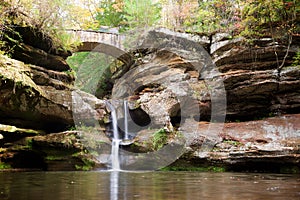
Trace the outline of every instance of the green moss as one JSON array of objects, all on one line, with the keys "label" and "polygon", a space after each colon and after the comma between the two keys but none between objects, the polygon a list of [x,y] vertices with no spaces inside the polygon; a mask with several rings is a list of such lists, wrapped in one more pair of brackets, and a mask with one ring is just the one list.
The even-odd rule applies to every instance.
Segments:
[{"label": "green moss", "polygon": [[75,167],[78,171],[79,170],[88,171],[93,169],[95,165],[95,162],[89,154],[91,154],[86,150],[84,150],[73,154],[72,157],[75,157],[81,160],[82,162],[82,164],[76,164]]},{"label": "green moss", "polygon": [[83,163],[83,165],[75,165],[75,168],[78,170],[88,171],[93,169],[95,165],[95,162],[91,160],[87,159],[83,158],[85,159],[82,159]]},{"label": "green moss", "polygon": [[299,174],[300,172],[300,168],[297,166],[285,166],[280,168],[280,173],[291,174]]},{"label": "green moss", "polygon": [[215,166],[201,167],[193,167],[177,166],[169,166],[165,167],[159,170],[164,171],[189,171],[206,172],[225,172],[226,170],[226,168],[222,167]]},{"label": "green moss", "polygon": [[163,129],[160,129],[152,135],[152,146],[153,150],[158,150],[162,148],[167,142],[168,140],[168,136],[167,132]]},{"label": "green moss", "polygon": [[61,156],[51,155],[47,155],[49,156],[45,157],[45,160],[50,161],[59,161],[64,159],[65,157],[66,156]]},{"label": "green moss", "polygon": [[31,138],[27,138],[26,141],[27,147],[30,149],[32,149],[33,145],[33,139]]},{"label": "green moss", "polygon": [[92,168],[89,166],[87,166],[83,165],[85,166],[75,165],[76,170],[86,171],[90,171]]},{"label": "green moss", "polygon": [[292,66],[299,66],[300,64],[300,49],[293,58],[293,61]]},{"label": "green moss", "polygon": [[0,170],[7,169],[11,169],[11,166],[10,165],[6,163],[0,162]]},{"label": "green moss", "polygon": [[233,146],[241,146],[244,145],[240,142],[235,140],[225,140],[222,142],[229,144]]}]

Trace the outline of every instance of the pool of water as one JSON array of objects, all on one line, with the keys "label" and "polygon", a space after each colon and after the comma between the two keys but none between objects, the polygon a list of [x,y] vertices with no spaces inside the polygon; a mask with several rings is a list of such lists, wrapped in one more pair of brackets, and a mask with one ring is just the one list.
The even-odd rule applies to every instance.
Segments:
[{"label": "pool of water", "polygon": [[214,199],[228,199],[232,200],[259,199],[296,199],[300,200],[300,175],[275,174],[217,173],[189,172],[107,172],[99,172],[0,172],[0,200],[78,200],[130,200],[134,199],[155,200],[175,200]]}]

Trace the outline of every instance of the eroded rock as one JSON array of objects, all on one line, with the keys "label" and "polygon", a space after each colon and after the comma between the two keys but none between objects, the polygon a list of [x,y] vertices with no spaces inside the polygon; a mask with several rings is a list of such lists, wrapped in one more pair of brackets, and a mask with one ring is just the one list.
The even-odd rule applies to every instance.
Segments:
[{"label": "eroded rock", "polygon": [[71,55],[70,52],[64,51],[62,47],[55,46],[53,39],[43,31],[33,27],[14,26],[12,31],[6,33],[11,39],[6,41],[6,44],[13,49],[13,53],[11,54],[12,58],[19,60],[27,64],[37,65],[46,69],[61,71],[66,71],[71,69],[68,65],[65,60],[67,57]]},{"label": "eroded rock", "polygon": [[[30,127],[30,128],[46,130],[47,132],[65,130],[67,127],[74,126],[73,110],[75,112],[77,119],[82,120],[103,120],[103,116],[105,115],[105,107],[104,102],[91,95],[81,92],[79,96],[81,100],[80,101],[75,99],[72,87],[70,83],[73,79],[72,76],[58,72],[54,72],[48,71],[48,73],[36,67],[31,68],[30,65],[25,65],[24,63],[1,56],[0,62],[0,86],[1,88],[0,103],[1,122],[5,124],[15,125],[21,127]],[[62,80],[54,79],[57,74],[57,78],[62,77]],[[80,109],[77,105],[81,102]],[[72,98],[75,101],[73,106]]]},{"label": "eroded rock", "polygon": [[287,115],[260,120],[245,122],[236,122],[221,124],[215,124],[219,126],[224,126],[223,130],[218,133],[220,140],[208,151],[204,148],[205,144],[205,139],[208,135],[204,134],[211,124],[207,123],[200,123],[198,129],[198,135],[185,134],[187,141],[191,141],[186,155],[182,155],[182,159],[190,160],[195,163],[201,163],[204,165],[219,165],[231,170],[242,170],[261,171],[259,170],[273,171],[267,166],[272,165],[274,168],[274,172],[280,172],[280,169],[289,166],[298,166],[300,157],[299,153],[300,131],[300,114],[290,114],[292,115]]}]

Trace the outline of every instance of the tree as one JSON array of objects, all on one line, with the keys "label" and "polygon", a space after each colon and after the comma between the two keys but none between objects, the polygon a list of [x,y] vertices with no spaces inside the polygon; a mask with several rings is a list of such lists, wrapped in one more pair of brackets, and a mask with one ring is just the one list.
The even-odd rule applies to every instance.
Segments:
[{"label": "tree", "polygon": [[170,28],[177,29],[185,29],[185,27],[189,27],[193,22],[193,18],[198,7],[198,1],[196,0],[162,0],[162,21],[162,25]]},{"label": "tree", "polygon": [[285,34],[289,35],[293,33],[299,31],[299,22],[297,22],[297,18],[299,17],[300,5],[299,1],[293,0],[261,0],[257,1],[253,0],[248,0],[244,5],[243,11],[242,15],[243,25],[245,29],[242,34],[249,37],[258,37],[261,35],[268,35],[272,37],[281,37]]},{"label": "tree", "polygon": [[138,28],[148,27],[155,26],[159,19],[160,19],[161,13],[161,5],[158,3],[154,3],[153,1],[145,0],[124,0],[125,7],[124,8],[125,15],[127,22],[127,26],[129,29]]},{"label": "tree", "polygon": [[119,0],[115,1],[106,0],[106,1],[100,3],[97,14],[96,15],[96,19],[98,22],[100,26],[117,27],[123,27],[125,24],[126,18],[125,20],[124,5],[123,1]]},{"label": "tree", "polygon": [[211,1],[198,0],[198,7],[194,14],[191,21],[189,23],[187,28],[193,31],[209,33],[217,32],[226,32],[234,34],[239,27],[241,18],[240,17],[241,4],[239,0],[209,0]]},{"label": "tree", "polygon": [[154,3],[153,1],[145,0],[102,0],[97,10],[96,16],[99,26],[118,27],[122,30],[124,30],[144,27],[147,26],[152,26],[156,25],[160,18],[161,14],[161,7],[159,3]]},{"label": "tree", "polygon": [[[4,0],[0,2],[0,7],[1,11],[0,16],[1,17],[0,24],[0,34],[1,38],[6,37],[6,41],[9,40],[17,45],[17,41],[13,41],[9,36],[8,32],[13,33],[14,36],[19,34],[15,31],[15,27],[22,27],[26,26],[31,27],[42,33],[51,37],[53,41],[53,48],[70,49],[74,42],[69,35],[67,35],[64,31],[66,27],[66,22],[67,16],[69,16],[71,12],[68,8],[68,0],[52,0],[54,1],[42,0],[37,1],[35,0]],[[9,51],[5,46],[2,41],[2,49],[5,49],[5,51]]]}]

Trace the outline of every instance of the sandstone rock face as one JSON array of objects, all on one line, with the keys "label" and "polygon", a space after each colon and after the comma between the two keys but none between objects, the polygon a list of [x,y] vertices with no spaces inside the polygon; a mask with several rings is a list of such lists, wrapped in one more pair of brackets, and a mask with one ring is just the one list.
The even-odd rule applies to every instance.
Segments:
[{"label": "sandstone rock face", "polygon": [[[299,44],[293,43],[289,49],[283,42],[276,42],[268,38],[254,41],[252,45],[246,45],[244,38],[232,39],[226,34],[217,34],[209,38],[174,32],[164,29],[156,29],[142,36],[133,47],[140,50],[134,64],[124,69],[116,79],[112,92],[112,101],[118,102],[116,108],[119,115],[119,121],[124,121],[123,101],[128,100],[130,118],[129,121],[136,143],[141,143],[142,152],[150,152],[151,155],[157,155],[146,145],[153,141],[154,132],[162,130],[166,132],[168,140],[166,144],[174,143],[169,150],[177,150],[180,155],[182,147],[185,153],[173,165],[211,165],[224,166],[229,170],[236,170],[244,169],[254,171],[256,167],[272,170],[268,168],[269,162],[277,169],[273,172],[279,172],[287,166],[293,166],[299,170],[299,138],[300,84],[300,66],[291,67],[292,57],[299,48]],[[75,170],[74,166],[82,163],[86,156],[74,160],[71,155],[81,152],[85,148],[100,154],[97,158],[90,158],[102,168],[109,166],[110,140],[105,133],[104,121],[109,122],[106,102],[86,93],[72,88],[74,77],[66,72],[61,72],[62,68],[55,68],[58,64],[49,68],[39,66],[29,65],[1,56],[0,61],[0,123],[17,126],[20,133],[25,128],[42,129],[38,136],[32,133],[27,135],[34,145],[34,149],[15,149],[11,142],[24,143],[19,137],[7,142],[9,135],[7,131],[0,131],[0,144],[11,149],[0,150],[0,161],[6,160],[13,163],[24,155],[37,161],[36,166],[43,169],[61,169],[68,166],[68,159],[72,160],[70,170]],[[50,158],[46,164],[43,160],[52,155],[46,150],[49,148],[69,152],[56,160],[66,164],[59,168]],[[75,125],[93,126],[97,132],[92,134],[88,128],[77,132],[68,131],[46,135],[43,134],[61,131]],[[130,169],[135,169],[134,154],[126,161]],[[185,141],[185,146],[174,141],[175,136]],[[123,148],[130,151],[140,151],[132,145]],[[272,118],[262,119],[262,117],[277,116]],[[32,167],[31,163],[26,163],[26,167]],[[151,162],[157,162],[153,156]],[[20,163],[12,166],[20,167]]]},{"label": "sandstone rock face", "polygon": [[[299,150],[297,145],[299,141],[299,115],[290,115],[258,121],[237,123],[239,121],[259,119],[264,117],[277,116],[287,113],[299,113],[300,91],[299,66],[291,67],[290,65],[299,45],[293,42],[290,48],[282,42],[275,42],[269,38],[257,40],[250,47],[243,38],[230,39],[225,35],[220,35],[213,37],[210,46],[210,55],[203,52],[194,40],[169,31],[155,30],[145,35],[138,43],[140,49],[144,48],[144,53],[122,78],[116,81],[112,94],[112,98],[123,99],[128,98],[131,102],[133,111],[136,107],[142,108],[151,118],[152,123],[168,130],[178,129],[185,136],[188,153],[182,156],[183,161],[190,160],[204,164],[225,164],[233,168],[251,163],[257,163],[263,167],[268,161],[279,164],[277,170],[283,166],[276,161],[280,156],[289,164],[297,166],[299,160]],[[209,121],[214,123],[200,122],[199,127],[197,121]],[[295,144],[291,146],[285,142],[289,141]],[[222,117],[226,110],[226,120]]]},{"label": "sandstone rock face", "polygon": [[175,122],[171,122],[187,118],[198,118],[207,119],[211,114],[207,112],[210,108],[211,95],[220,106],[214,110],[215,117],[224,118],[224,110],[226,106],[225,95],[225,91],[214,67],[209,55],[203,47],[193,38],[191,39],[185,35],[177,34],[164,30],[154,30],[146,34],[144,38],[139,41],[137,49],[146,49],[145,56],[140,58],[137,64],[132,66],[126,74],[115,83],[112,93],[112,98],[121,99],[127,98],[132,99],[136,99],[135,105],[139,105],[151,118],[154,126],[166,127],[171,129]]},{"label": "sandstone rock face", "polygon": [[[66,91],[61,92],[61,88],[68,88],[67,84],[51,78],[46,74],[42,72],[38,72],[40,79],[38,79],[37,79],[33,69],[21,62],[9,59],[5,57],[1,57],[1,65],[0,69],[1,79],[1,121],[8,124],[25,126],[26,127],[45,129],[49,128],[58,129],[73,124],[72,119],[71,107],[70,107],[65,103],[68,102],[68,96],[65,96],[65,102],[61,104],[57,104],[55,101],[51,100],[51,96],[50,93],[51,89],[60,88],[56,92],[63,96],[67,95]],[[41,75],[42,74],[44,79],[48,78],[47,82],[55,87],[49,86],[37,85],[33,80],[38,80],[37,83],[41,83]],[[50,87],[50,91],[46,89],[46,87]],[[30,77],[36,77],[33,79]]]},{"label": "sandstone rock face", "polygon": [[[275,42],[270,38],[265,38],[257,40],[249,47],[242,44],[246,42],[241,39],[229,40],[218,42],[212,53],[212,57],[222,75],[223,80],[227,93],[227,119],[253,119],[263,115],[264,112],[266,116],[281,113],[298,113],[300,108],[299,106],[300,94],[299,86],[300,82],[299,67],[291,67],[292,58],[300,47],[296,42],[292,43],[290,49],[282,42]],[[284,60],[285,55],[286,59]]]},{"label": "sandstone rock face", "polygon": [[27,64],[37,65],[44,68],[52,70],[61,71],[67,71],[71,69],[64,59],[71,55],[70,52],[63,51],[59,49],[54,47],[53,39],[41,31],[35,28],[31,27],[26,27],[16,26],[13,30],[16,32],[6,33],[17,42],[12,44],[12,41],[7,41],[8,45],[10,45],[13,49],[12,58],[19,60]]},{"label": "sandstone rock face", "polygon": [[[74,124],[72,99],[75,94],[70,84],[74,78],[72,76],[65,73],[48,70],[35,66],[25,65],[25,64],[2,56],[0,60],[1,64],[0,66],[1,82],[0,101],[1,123],[15,125],[22,127],[28,127],[38,129],[42,129],[48,132],[63,130],[67,127],[73,126]],[[82,100],[74,101],[81,104],[79,111],[75,109],[79,107],[74,104],[74,108],[77,119],[83,120],[93,118],[94,120],[99,119],[103,120],[104,111],[100,112],[105,108],[104,102],[94,97],[83,92],[80,92],[80,97]],[[102,117],[98,114],[102,112]],[[97,104],[97,108],[93,107]],[[95,110],[98,108],[99,112]]]},{"label": "sandstone rock face", "polygon": [[15,50],[13,55],[12,58],[22,61],[27,64],[30,64],[37,65],[50,70],[65,71],[71,70],[71,69],[63,58],[59,56],[50,54],[42,50],[38,49],[26,44],[20,44],[13,50]]},{"label": "sandstone rock face", "polygon": [[[117,80],[113,89],[113,97],[118,98],[123,98],[127,96],[137,94],[145,88],[155,88],[152,93],[157,93],[158,88],[162,86],[166,90],[173,91],[170,95],[176,96],[178,103],[184,101],[180,99],[183,96],[189,96],[194,95],[192,99],[197,101],[200,109],[199,113],[202,119],[199,120],[209,120],[212,118],[211,114],[214,108],[218,112],[222,113],[221,105],[212,105],[212,102],[218,102],[225,100],[221,97],[226,95],[226,104],[223,109],[226,107],[226,118],[229,120],[249,120],[278,114],[291,113],[298,113],[300,108],[300,93],[299,86],[300,82],[299,67],[291,67],[292,58],[299,49],[299,45],[295,42],[288,48],[284,41],[275,42],[270,38],[265,38],[254,41],[250,46],[244,38],[229,39],[226,34],[218,34],[212,37],[210,48],[210,55],[205,53],[205,49],[199,47],[202,42],[186,35],[177,34],[163,29],[160,29],[151,31],[139,40],[137,49],[146,49],[145,56],[140,57],[135,65],[119,80]],[[151,91],[146,94],[139,94],[142,102],[149,102],[146,96],[151,96]],[[152,115],[148,103],[142,106]],[[222,87],[226,90],[226,94],[222,94]],[[159,105],[157,100],[151,104]],[[163,111],[165,106],[161,106]]]},{"label": "sandstone rock face", "polygon": [[[86,139],[88,134],[88,130],[82,131],[86,134],[77,135],[73,137],[72,133],[66,132],[55,134],[45,135],[51,133],[65,130],[75,126],[88,126],[97,124],[102,129],[97,131],[104,133],[104,125],[103,120],[107,117],[106,106],[104,101],[98,99],[94,96],[81,91],[74,90],[72,86],[74,79],[73,75],[61,72],[50,70],[37,66],[24,64],[24,63],[1,56],[0,59],[0,117],[0,137],[0,162],[4,162],[13,168],[24,168],[48,170],[76,170],[76,166],[87,167],[83,160],[89,159],[93,162],[92,158],[85,154],[81,155],[83,149],[83,145],[77,141]],[[87,148],[90,144],[82,142]],[[78,153],[78,156],[73,156],[74,153]],[[109,143],[108,137],[106,142]]]},{"label": "sandstone rock face", "polygon": [[[196,165],[200,163],[208,165],[221,165],[229,170],[240,171],[260,171],[287,172],[288,166],[294,166],[294,169],[299,171],[299,164],[300,158],[299,153],[300,125],[300,114],[290,114],[292,115],[287,115],[260,120],[245,122],[234,122],[222,124],[215,124],[219,126],[224,126],[223,130],[218,135],[220,139],[209,152],[204,148],[205,144],[204,139],[207,135],[203,135],[209,127],[209,123],[200,123],[198,129],[198,135],[186,135],[187,139],[190,143],[186,154],[181,157],[195,162]],[[176,163],[180,166],[180,162]]]}]

